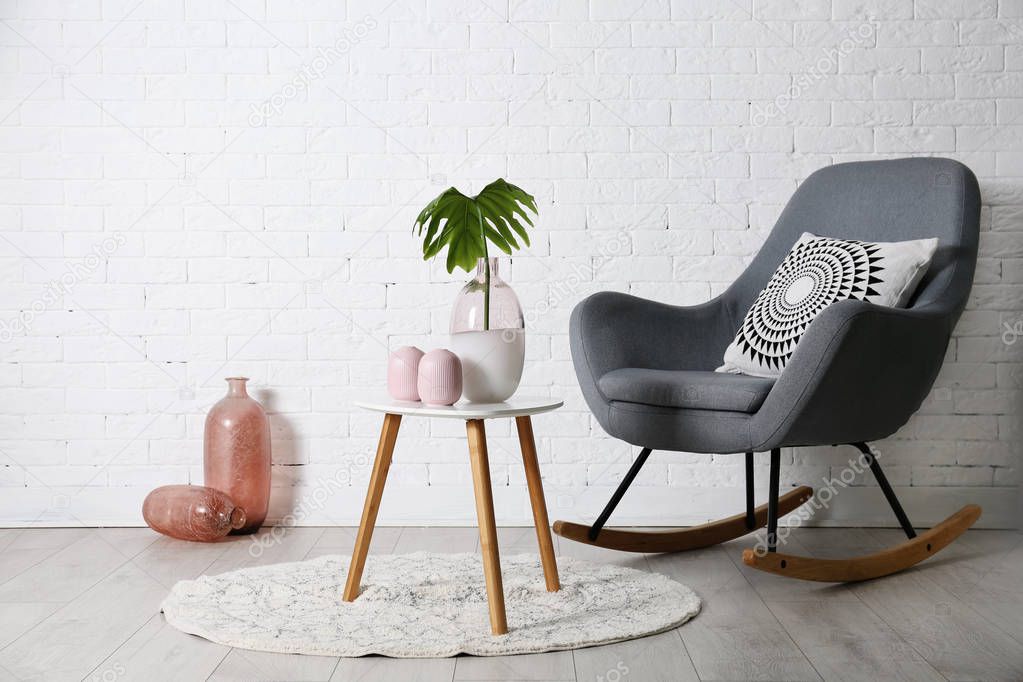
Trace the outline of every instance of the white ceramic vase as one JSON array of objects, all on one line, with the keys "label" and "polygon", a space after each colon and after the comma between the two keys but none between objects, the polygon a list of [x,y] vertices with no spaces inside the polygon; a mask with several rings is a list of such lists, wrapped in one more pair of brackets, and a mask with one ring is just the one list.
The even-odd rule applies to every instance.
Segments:
[{"label": "white ceramic vase", "polygon": [[516,294],[499,276],[497,258],[479,259],[475,277],[468,282],[459,294],[453,307],[450,327],[451,349],[462,362],[462,396],[470,402],[501,402],[512,396],[518,387],[523,372],[525,349],[525,335],[523,314]]},{"label": "white ceramic vase", "polygon": [[468,401],[482,403],[502,402],[514,394],[521,379],[524,363],[525,338],[524,329],[502,329],[498,330],[462,332],[450,335],[452,349],[462,362],[462,394]]}]

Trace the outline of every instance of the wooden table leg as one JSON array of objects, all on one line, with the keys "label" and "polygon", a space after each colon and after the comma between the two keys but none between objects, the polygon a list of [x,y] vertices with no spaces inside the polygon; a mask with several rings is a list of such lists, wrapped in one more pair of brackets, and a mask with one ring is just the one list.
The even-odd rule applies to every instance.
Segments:
[{"label": "wooden table leg", "polygon": [[469,446],[485,580],[488,596],[492,632],[497,636],[508,632],[506,618],[502,578],[494,512],[487,446],[484,424],[484,420],[470,419],[466,423]]},{"label": "wooden table leg", "polygon": [[556,560],[537,456],[531,420],[528,415],[516,417],[516,422],[532,510],[547,590],[552,592],[560,590],[560,585]]},{"label": "wooden table leg", "polygon": [[402,415],[387,413],[385,416],[359,528],[342,599],[348,602],[354,601],[359,594],[361,580],[383,492]]}]

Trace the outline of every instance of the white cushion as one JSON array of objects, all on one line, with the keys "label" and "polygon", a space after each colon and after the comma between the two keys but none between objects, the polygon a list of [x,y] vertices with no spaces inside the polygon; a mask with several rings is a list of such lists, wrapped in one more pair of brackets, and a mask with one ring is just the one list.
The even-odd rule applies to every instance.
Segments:
[{"label": "white cushion", "polygon": [[905,307],[928,268],[937,246],[937,239],[931,239],[886,243],[836,239],[804,233],[792,248],[749,310],[734,340],[724,352],[724,365],[716,371],[740,373],[763,377],[775,377],[781,374],[807,327],[828,306],[835,302],[848,299],[862,300],[884,306]]}]

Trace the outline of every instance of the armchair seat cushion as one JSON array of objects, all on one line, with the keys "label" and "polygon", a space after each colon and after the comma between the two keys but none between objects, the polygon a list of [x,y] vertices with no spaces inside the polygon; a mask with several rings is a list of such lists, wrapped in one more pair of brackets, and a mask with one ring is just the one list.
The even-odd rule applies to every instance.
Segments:
[{"label": "armchair seat cushion", "polygon": [[598,388],[608,400],[642,404],[663,407],[745,413],[749,414],[757,412],[775,383],[775,379],[736,374],[728,374],[710,371],[648,369],[644,368],[623,368],[609,371],[598,380]]}]

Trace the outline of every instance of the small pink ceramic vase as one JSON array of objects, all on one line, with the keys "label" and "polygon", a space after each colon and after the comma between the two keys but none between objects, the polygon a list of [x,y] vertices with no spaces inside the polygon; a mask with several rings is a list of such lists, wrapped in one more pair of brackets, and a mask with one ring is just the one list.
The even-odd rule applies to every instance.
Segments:
[{"label": "small pink ceramic vase", "polygon": [[429,405],[453,405],[462,395],[462,369],[460,359],[453,353],[445,349],[435,349],[425,354],[420,361],[418,379],[418,392],[422,401]]},{"label": "small pink ceramic vase", "polygon": [[420,401],[420,396],[417,386],[420,362],[424,355],[423,351],[413,346],[404,346],[393,351],[389,356],[387,380],[387,386],[389,395],[396,400],[407,401]]}]

